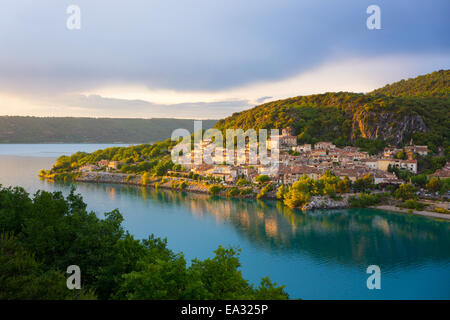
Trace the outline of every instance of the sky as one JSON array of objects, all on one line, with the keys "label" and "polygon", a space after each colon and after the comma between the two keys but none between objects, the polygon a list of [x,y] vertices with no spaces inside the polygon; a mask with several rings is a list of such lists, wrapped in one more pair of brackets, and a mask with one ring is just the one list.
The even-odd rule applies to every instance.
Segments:
[{"label": "sky", "polygon": [[[450,0],[419,1],[415,0],[191,0],[2,0],[0,24],[0,115],[152,118],[157,117],[219,119],[262,103],[295,96],[333,91],[368,92],[389,83],[442,69],[450,69]],[[366,22],[370,15],[366,11],[370,5],[379,5],[381,29],[368,30]],[[69,30],[67,22],[73,15],[66,11],[71,4],[80,8],[80,29]]]}]

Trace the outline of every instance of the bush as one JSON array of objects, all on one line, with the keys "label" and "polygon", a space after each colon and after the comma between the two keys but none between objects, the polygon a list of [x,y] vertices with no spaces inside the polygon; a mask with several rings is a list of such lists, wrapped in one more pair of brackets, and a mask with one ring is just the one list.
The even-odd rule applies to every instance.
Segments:
[{"label": "bush", "polygon": [[188,183],[187,185],[186,181],[182,181],[179,185],[179,189],[182,190],[183,190],[187,187]]},{"label": "bush", "polygon": [[288,191],[288,189],[285,185],[281,185],[278,189],[276,196],[278,198],[276,199],[283,200],[285,196]]},{"label": "bush", "polygon": [[260,175],[256,177],[256,181],[260,184],[262,184],[270,181],[270,177],[266,175]]},{"label": "bush", "polygon": [[428,182],[426,185],[427,190],[428,190],[431,192],[436,192],[440,191],[441,187],[441,183],[440,179],[436,177],[432,177]]},{"label": "bush", "polygon": [[240,194],[241,196],[245,196],[248,195],[253,194],[253,190],[250,188],[244,188],[240,190]]},{"label": "bush", "polygon": [[239,187],[250,185],[250,182],[247,180],[243,178],[242,178],[238,180],[236,184]]},{"label": "bush", "polygon": [[450,214],[450,210],[444,208],[436,207],[434,209],[435,212],[445,214]]},{"label": "bush", "polygon": [[424,209],[425,205],[421,203],[414,199],[407,199],[402,206],[403,207],[409,209],[414,209],[420,211],[421,211]]},{"label": "bush", "polygon": [[143,174],[142,179],[142,184],[144,185],[148,185],[150,181],[151,175],[147,172]]},{"label": "bush", "polygon": [[416,194],[415,193],[417,190],[414,186],[408,183],[409,184],[402,184],[394,193],[394,197],[398,199],[401,199],[405,201],[409,199],[414,199],[416,198]]},{"label": "bush", "polygon": [[380,198],[378,194],[372,195],[373,194],[361,193],[363,194],[358,194],[358,197],[352,196],[348,199],[350,206],[353,207],[362,208],[378,204],[380,202]]},{"label": "bush", "polygon": [[209,187],[209,191],[208,191],[210,195],[218,195],[222,189],[222,186],[218,185],[213,185]]},{"label": "bush", "polygon": [[292,187],[286,195],[285,194],[284,202],[288,207],[293,208],[302,207],[307,204],[308,204],[310,199],[310,195],[307,193],[305,193],[293,188]]},{"label": "bush", "polygon": [[234,187],[227,189],[226,196],[229,197],[234,197],[240,194],[239,189],[235,187]]}]

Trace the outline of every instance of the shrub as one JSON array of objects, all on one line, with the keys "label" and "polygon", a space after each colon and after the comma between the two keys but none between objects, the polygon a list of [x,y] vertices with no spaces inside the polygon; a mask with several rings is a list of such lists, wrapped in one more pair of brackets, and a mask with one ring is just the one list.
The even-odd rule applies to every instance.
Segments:
[{"label": "shrub", "polygon": [[348,198],[348,200],[351,207],[355,207],[362,208],[374,205],[379,203],[380,199],[379,195],[375,195],[364,193],[358,194],[358,197],[352,196]]},{"label": "shrub", "polygon": [[184,190],[187,186],[188,185],[186,181],[183,181],[179,183],[179,188],[180,190]]},{"label": "shrub", "polygon": [[415,199],[416,197],[415,193],[417,189],[412,185],[408,183],[409,184],[403,184],[394,192],[394,196],[395,198],[405,200],[403,201],[410,199]]},{"label": "shrub", "polygon": [[285,185],[281,185],[278,189],[277,193],[276,195],[277,199],[283,200],[285,196],[288,191],[288,189]]},{"label": "shrub", "polygon": [[250,185],[250,182],[247,180],[243,178],[242,178],[238,180],[236,184],[236,185],[240,187]]},{"label": "shrub", "polygon": [[222,186],[218,185],[213,185],[209,187],[209,191],[208,191],[210,195],[218,195],[222,189]]},{"label": "shrub", "polygon": [[450,214],[450,210],[443,208],[437,207],[436,206],[433,210],[438,213],[446,214]]},{"label": "shrub", "polygon": [[288,207],[293,208],[301,207],[309,203],[310,197],[309,193],[305,193],[293,188],[291,188],[291,189],[285,196],[284,202]]},{"label": "shrub", "polygon": [[256,177],[256,181],[261,184],[265,183],[270,181],[270,177],[266,175],[260,175]]},{"label": "shrub", "polygon": [[248,195],[253,193],[253,190],[250,188],[245,188],[240,190],[240,195],[243,196]]},{"label": "shrub", "polygon": [[410,209],[415,209],[421,211],[424,209],[425,205],[421,203],[414,199],[409,199],[404,202],[403,207]]},{"label": "shrub", "polygon": [[151,177],[149,173],[147,172],[143,174],[142,179],[142,184],[145,185],[149,184],[150,180],[150,176]]},{"label": "shrub", "polygon": [[234,187],[227,189],[226,196],[229,197],[234,197],[240,194],[239,189],[235,187]]},{"label": "shrub", "polygon": [[262,188],[257,196],[257,200],[258,199],[265,197],[270,190],[271,192],[272,186],[271,184],[268,184]]}]

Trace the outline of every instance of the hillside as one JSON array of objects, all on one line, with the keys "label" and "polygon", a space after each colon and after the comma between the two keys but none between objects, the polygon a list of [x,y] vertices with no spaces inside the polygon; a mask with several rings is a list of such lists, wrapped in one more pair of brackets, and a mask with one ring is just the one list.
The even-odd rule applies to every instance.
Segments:
[{"label": "hillside", "polygon": [[441,70],[428,74],[406,80],[402,80],[373,91],[372,94],[381,94],[395,96],[402,96],[406,97],[410,96],[429,97],[448,97],[450,93],[450,70]]},{"label": "hillside", "polygon": [[[179,128],[185,128],[193,132],[193,120],[185,119],[126,119],[104,118],[79,118],[63,117],[59,118],[49,117],[34,117],[0,116],[0,143],[143,143],[164,140],[170,137],[173,130]],[[203,128],[211,128],[216,122],[216,120],[203,120]]]},{"label": "hillside", "polygon": [[366,146],[378,148],[385,144],[392,144],[401,145],[407,143],[413,138],[414,143],[428,145],[433,149],[439,146],[447,147],[450,143],[450,120],[449,115],[450,107],[449,82],[450,72],[446,70],[395,83],[367,94],[344,92],[330,93],[302,96],[267,103],[233,115],[218,122],[215,127],[223,130],[227,128],[257,129],[262,128],[280,128],[291,126],[295,128],[298,135],[299,143],[314,143],[321,140],[332,141],[339,146],[350,145]]}]

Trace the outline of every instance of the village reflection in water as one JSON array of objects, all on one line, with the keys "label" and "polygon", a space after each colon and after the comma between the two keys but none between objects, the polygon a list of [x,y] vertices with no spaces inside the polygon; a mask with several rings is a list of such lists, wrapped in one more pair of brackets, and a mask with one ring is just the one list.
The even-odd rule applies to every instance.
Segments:
[{"label": "village reflection in water", "polygon": [[122,185],[83,184],[83,189],[102,189],[112,201],[117,201],[119,196],[131,197],[136,201],[148,202],[152,208],[165,206],[178,207],[188,212],[197,219],[214,217],[216,224],[229,224],[256,247],[273,252],[306,255],[310,257],[337,263],[341,265],[370,264],[371,261],[382,261],[384,268],[393,268],[431,261],[448,263],[450,259],[450,223],[418,216],[386,212],[374,209],[356,209],[322,210],[307,212],[292,210],[277,201],[260,201],[245,199],[228,199],[184,192]]}]

